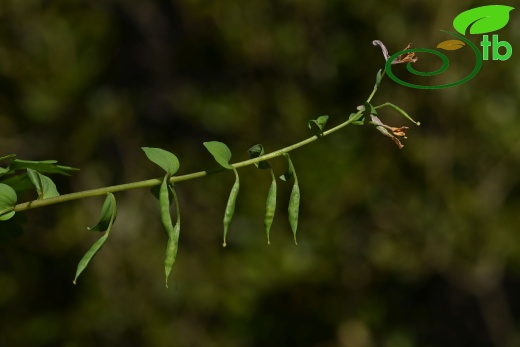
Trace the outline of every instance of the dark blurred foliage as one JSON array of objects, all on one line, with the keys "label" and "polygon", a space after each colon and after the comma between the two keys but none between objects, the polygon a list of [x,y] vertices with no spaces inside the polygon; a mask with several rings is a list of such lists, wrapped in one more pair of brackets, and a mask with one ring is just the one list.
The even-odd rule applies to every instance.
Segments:
[{"label": "dark blurred foliage", "polygon": [[[222,215],[234,174],[226,173],[177,184],[183,219],[179,252],[168,289],[164,288],[163,259],[167,239],[159,223],[158,203],[146,189],[117,193],[118,217],[109,241],[80,278],[77,286],[71,285],[77,262],[99,235],[85,229],[95,223],[104,198],[94,198],[28,211],[22,237],[13,229],[0,246],[0,346],[183,346],[456,347],[519,346],[520,291],[520,136],[519,99],[520,67],[517,52],[506,62],[487,61],[475,79],[458,87],[435,91],[408,89],[385,78],[373,103],[394,102],[423,124],[417,128],[388,108],[379,113],[385,124],[411,126],[402,150],[372,128],[352,126],[292,153],[302,193],[298,247],[293,244],[285,210],[291,185],[280,181],[278,206],[271,235],[271,246],[267,246],[262,224],[264,200],[270,183],[269,173],[249,167],[240,170],[242,186],[226,249],[221,248]],[[34,160],[52,159],[82,169],[71,177],[54,177],[61,194],[160,176],[161,171],[145,159],[140,146],[161,147],[175,153],[181,161],[180,174],[211,168],[216,165],[201,143],[217,139],[230,145],[236,162],[247,158],[247,148],[260,142],[269,152],[310,136],[306,121],[327,113],[336,125],[365,100],[384,61],[379,49],[370,43],[380,38],[393,53],[409,44],[430,49],[449,37],[439,29],[452,30],[452,20],[458,13],[486,2],[394,0],[388,1],[237,0],[225,1],[176,0],[139,1],[1,0],[0,9],[0,156],[16,152],[19,158]],[[520,47],[520,20],[515,9],[507,27],[496,33],[515,48]],[[470,56],[465,60],[452,59],[449,76],[463,75],[472,65]],[[271,163],[279,175],[287,164],[280,158]]]}]

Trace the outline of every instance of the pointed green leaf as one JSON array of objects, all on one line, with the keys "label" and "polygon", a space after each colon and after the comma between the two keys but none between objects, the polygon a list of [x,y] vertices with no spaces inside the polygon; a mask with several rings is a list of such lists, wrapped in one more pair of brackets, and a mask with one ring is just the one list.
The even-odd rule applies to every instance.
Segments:
[{"label": "pointed green leaf", "polygon": [[228,146],[221,142],[215,141],[205,142],[203,144],[212,155],[217,162],[223,167],[227,169],[231,169],[233,168],[229,163],[232,154]]},{"label": "pointed green leaf", "polygon": [[56,188],[54,182],[48,177],[39,173],[36,171],[29,168],[28,167],[27,172],[29,179],[36,189],[38,196],[38,200],[50,198],[55,197],[60,195]]},{"label": "pointed green leaf", "polygon": [[383,70],[381,69],[377,72],[376,79],[375,87],[378,87],[380,84],[383,76],[382,72]]},{"label": "pointed green leaf", "polygon": [[105,234],[97,240],[85,254],[82,258],[78,264],[75,277],[73,281],[73,284],[77,284],[77,279],[86,268],[92,259],[99,251],[103,246],[107,239],[108,235],[106,234]]},{"label": "pointed green leaf", "polygon": [[8,185],[0,183],[0,221],[5,221],[9,219],[15,215],[15,213],[13,210],[15,205],[17,201],[17,197],[16,193],[14,189]]},{"label": "pointed green leaf", "polygon": [[[99,225],[104,220],[104,215],[110,215],[110,219],[108,224],[105,229],[106,231],[104,235],[97,240],[85,254],[78,264],[75,277],[72,283],[76,284],[77,280],[81,273],[85,270],[89,263],[92,259],[101,249],[108,238],[111,228],[116,217],[117,212],[116,201],[114,196],[112,193],[108,193],[103,206],[100,219],[100,223],[92,228],[87,228],[90,230],[103,230],[103,226]],[[99,226],[99,229],[95,229],[98,227]]]},{"label": "pointed green leaf", "polygon": [[72,171],[76,171],[80,169],[59,165],[57,165],[57,160],[32,161],[16,159],[12,159],[8,167],[9,171],[8,173],[13,173],[19,170],[25,170],[29,168],[42,173],[55,173],[70,176]]},{"label": "pointed green leaf", "polygon": [[[250,159],[258,158],[259,157],[263,155],[264,155],[264,149],[262,145],[260,144],[256,144],[248,150],[248,154]],[[261,161],[254,164],[257,168],[262,169],[268,169],[271,167],[270,166],[267,161]]]},{"label": "pointed green leaf", "polygon": [[108,229],[116,218],[117,211],[116,210],[116,201],[114,196],[112,193],[108,193],[102,207],[101,212],[98,223],[92,227],[86,228],[91,231],[98,231],[102,232],[108,230]]},{"label": "pointed green leaf", "polygon": [[178,170],[180,165],[178,160],[176,156],[172,153],[168,151],[158,148],[141,147],[145,154],[150,160],[159,166],[164,170],[171,176],[175,174]]},{"label": "pointed green leaf", "polygon": [[318,137],[323,135],[323,131],[325,127],[328,120],[329,116],[325,115],[326,116],[321,116],[314,120],[309,120],[308,125],[309,129],[314,129]]},{"label": "pointed green leaf", "polygon": [[487,5],[485,6],[477,7],[463,12],[456,17],[453,22],[453,25],[456,30],[463,35],[467,34],[466,31],[470,26],[470,34],[486,34],[500,29],[506,26],[509,20],[510,16],[509,12],[515,8],[513,7],[502,5]]}]

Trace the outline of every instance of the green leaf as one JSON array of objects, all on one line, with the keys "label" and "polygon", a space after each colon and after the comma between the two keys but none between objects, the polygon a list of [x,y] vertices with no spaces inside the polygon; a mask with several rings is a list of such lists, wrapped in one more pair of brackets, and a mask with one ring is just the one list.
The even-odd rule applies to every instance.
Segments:
[{"label": "green leaf", "polygon": [[108,236],[109,235],[105,234],[101,238],[97,240],[85,254],[78,264],[75,277],[73,281],[73,284],[77,284],[77,280],[80,275],[86,268],[91,260],[99,251],[102,247],[106,241]]},{"label": "green leaf", "polygon": [[[78,169],[66,166],[57,165],[55,160],[35,161],[12,159],[7,168],[0,168],[0,178],[1,182],[10,186],[19,194],[20,194],[28,190],[32,190],[34,186],[31,182],[28,176],[27,169],[31,169],[39,172],[40,173],[56,173],[66,175],[70,175],[72,171],[78,170]],[[14,157],[14,155],[10,155],[0,158],[1,159],[9,159]]]},{"label": "green leaf", "polygon": [[[11,154],[3,157],[0,157],[0,161],[13,158],[17,156],[15,154]],[[0,167],[0,176],[1,176],[9,171],[9,169],[7,168]]]},{"label": "green leaf", "polygon": [[0,183],[0,221],[5,221],[13,217],[16,214],[13,210],[15,205],[17,201],[17,197],[16,193],[14,189],[8,185]]},{"label": "green leaf", "polygon": [[[264,149],[262,145],[260,144],[256,144],[248,150],[248,154],[250,159],[258,158],[259,157],[263,155],[264,155]],[[267,161],[261,161],[254,164],[257,168],[262,169],[268,169],[271,167],[270,166]]]},{"label": "green leaf", "polygon": [[172,153],[162,149],[156,148],[142,147],[142,149],[145,153],[149,160],[150,160],[159,166],[164,170],[171,176],[175,174],[178,170],[180,165],[178,160],[176,156]]},{"label": "green leaf", "polygon": [[15,158],[16,156],[15,154],[11,154],[3,157],[0,157],[0,161],[7,159]]},{"label": "green leaf", "polygon": [[60,195],[56,188],[54,182],[48,177],[39,173],[36,171],[29,168],[28,167],[27,172],[29,179],[36,189],[38,196],[38,200],[55,197]]},{"label": "green leaf", "polygon": [[28,177],[27,171],[23,172],[24,173],[14,175],[1,177],[1,182],[12,187],[17,193],[19,195],[27,191],[31,191],[35,188]]},{"label": "green leaf", "polygon": [[[81,273],[85,270],[89,263],[92,259],[99,251],[101,249],[108,238],[111,228],[116,217],[117,212],[116,201],[114,196],[112,193],[108,193],[103,206],[101,214],[100,221],[96,226],[92,228],[87,228],[90,230],[106,230],[105,234],[93,244],[89,250],[85,254],[78,264],[75,277],[72,283],[76,284],[77,280]],[[104,219],[106,215],[110,215],[110,219],[107,225],[101,225],[102,220],[104,224]],[[99,225],[99,229],[95,229],[98,227]]]},{"label": "green leaf", "polygon": [[86,228],[91,231],[100,231],[102,232],[108,230],[113,222],[116,218],[117,213],[116,208],[116,201],[114,196],[112,193],[108,193],[102,207],[101,212],[98,223],[92,227]]},{"label": "green leaf", "polygon": [[223,167],[227,169],[232,169],[233,167],[229,163],[231,156],[231,152],[229,148],[224,143],[216,141],[212,141],[210,142],[204,142],[203,144],[212,155],[217,162]]},{"label": "green leaf", "polygon": [[308,125],[309,129],[314,129],[318,137],[323,135],[323,131],[328,120],[329,116],[325,115],[326,116],[321,116],[319,117],[315,120],[309,120]]},{"label": "green leaf", "polygon": [[8,171],[4,174],[11,173],[20,170],[25,170],[29,168],[42,173],[55,173],[70,176],[72,171],[76,171],[80,169],[59,165],[57,165],[57,160],[31,161],[26,160],[12,159],[8,167]]},{"label": "green leaf", "polygon": [[357,117],[358,118],[351,123],[351,124],[356,125],[363,125],[364,123],[365,116],[361,113],[362,114],[352,113],[349,116],[349,120],[350,120],[355,117]]},{"label": "green leaf", "polygon": [[510,15],[509,12],[515,8],[513,7],[502,5],[487,5],[485,6],[477,7],[463,12],[456,17],[453,22],[453,25],[456,30],[463,35],[465,35],[467,28],[470,27],[470,34],[483,34],[495,31],[505,27],[509,20]]},{"label": "green leaf", "polygon": [[377,111],[371,103],[367,102],[365,102],[364,106],[364,110],[369,112],[371,114],[376,115],[378,114]]},{"label": "green leaf", "polygon": [[382,73],[383,70],[381,69],[377,72],[376,79],[375,87],[378,87],[380,84],[383,76]]}]

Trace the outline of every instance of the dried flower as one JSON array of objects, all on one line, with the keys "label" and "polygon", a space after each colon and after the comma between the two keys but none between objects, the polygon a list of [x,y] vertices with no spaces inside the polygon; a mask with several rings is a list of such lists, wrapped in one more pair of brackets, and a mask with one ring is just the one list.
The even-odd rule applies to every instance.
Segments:
[{"label": "dried flower", "polygon": [[405,126],[401,127],[392,127],[385,124],[375,115],[371,114],[371,118],[372,122],[371,122],[376,128],[379,131],[384,135],[392,139],[400,149],[404,147],[396,136],[401,137],[406,139],[405,130],[409,128]]},{"label": "dried flower", "polygon": [[[411,53],[403,54],[394,59],[391,64],[397,64],[410,62],[415,63],[418,59],[413,52],[409,52]],[[375,40],[372,42],[374,46],[380,46],[380,47],[385,58],[385,60],[389,60],[390,56],[386,47],[380,40]],[[407,50],[411,48],[411,43],[406,46],[404,50]]]}]

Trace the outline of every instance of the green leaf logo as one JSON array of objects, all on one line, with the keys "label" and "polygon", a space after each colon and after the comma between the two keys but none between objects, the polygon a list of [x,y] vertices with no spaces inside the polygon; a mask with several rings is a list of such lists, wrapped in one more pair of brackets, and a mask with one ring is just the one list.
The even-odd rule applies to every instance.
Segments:
[{"label": "green leaf logo", "polygon": [[477,7],[463,12],[456,17],[453,22],[453,25],[456,30],[463,35],[465,35],[467,29],[470,28],[470,34],[483,34],[495,31],[505,27],[509,20],[509,12],[515,8],[513,7],[502,5],[489,5],[485,6]]}]

